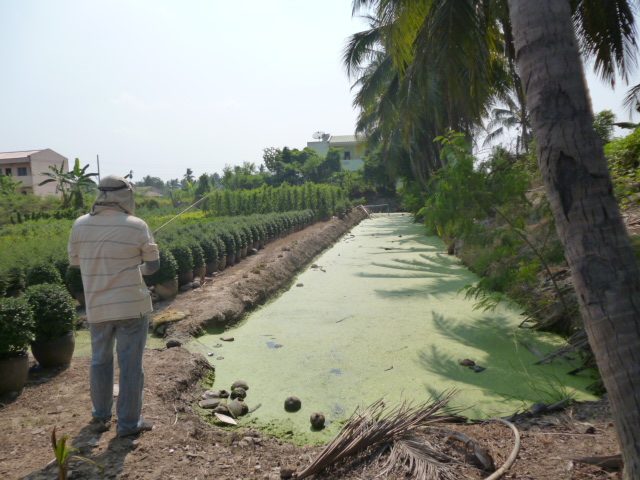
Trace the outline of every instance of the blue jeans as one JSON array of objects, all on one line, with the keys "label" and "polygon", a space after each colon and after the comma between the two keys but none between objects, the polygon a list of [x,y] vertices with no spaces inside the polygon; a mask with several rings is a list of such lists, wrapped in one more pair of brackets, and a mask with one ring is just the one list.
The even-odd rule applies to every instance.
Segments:
[{"label": "blue jeans", "polygon": [[106,419],[111,418],[113,407],[114,361],[114,343],[116,343],[116,350],[120,372],[119,381],[119,391],[117,402],[117,413],[118,421],[117,430],[120,435],[136,432],[142,423],[141,413],[144,376],[142,361],[148,330],[148,317],[135,318],[94,323],[89,324],[90,328],[92,349],[92,359],[90,371],[90,389],[93,406],[93,417],[100,419]]}]

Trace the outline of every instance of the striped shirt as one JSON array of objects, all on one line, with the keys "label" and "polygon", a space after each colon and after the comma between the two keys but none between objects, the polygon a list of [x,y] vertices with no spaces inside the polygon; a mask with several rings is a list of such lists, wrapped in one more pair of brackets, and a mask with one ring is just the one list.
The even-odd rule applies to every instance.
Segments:
[{"label": "striped shirt", "polygon": [[105,321],[141,317],[152,311],[151,298],[140,271],[142,261],[159,260],[158,248],[146,223],[141,219],[117,210],[101,210],[97,215],[84,215],[77,219],[72,228],[68,248],[70,265],[80,267],[84,289],[88,322],[95,323]]}]

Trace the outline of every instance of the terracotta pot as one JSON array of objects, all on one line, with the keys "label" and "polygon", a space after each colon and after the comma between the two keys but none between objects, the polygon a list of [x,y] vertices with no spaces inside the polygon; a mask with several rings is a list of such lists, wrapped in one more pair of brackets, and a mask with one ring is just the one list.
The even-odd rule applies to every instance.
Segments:
[{"label": "terracotta pot", "polygon": [[207,262],[206,267],[206,275],[210,276],[214,273],[218,271],[218,261],[215,261],[211,262]]},{"label": "terracotta pot", "polygon": [[198,280],[202,282],[203,281],[206,274],[206,266],[202,266],[194,268],[193,273],[194,280]]},{"label": "terracotta pot", "polygon": [[179,289],[178,284],[178,278],[172,279],[155,285],[155,293],[163,300],[174,298],[177,294]]},{"label": "terracotta pot", "polygon": [[235,263],[235,253],[233,254],[227,254],[226,257],[226,266],[229,267],[233,266]]},{"label": "terracotta pot", "polygon": [[25,353],[12,357],[6,359],[0,360],[0,394],[3,394],[14,391],[20,391],[23,389],[28,377],[29,367],[29,356]]},{"label": "terracotta pot", "polygon": [[247,258],[246,257],[248,252],[248,247],[243,247],[241,250],[241,259]]},{"label": "terracotta pot", "polygon": [[178,282],[179,286],[185,285],[185,284],[193,282],[194,277],[194,273],[193,270],[189,270],[189,271],[181,273],[178,273]]},{"label": "terracotta pot", "polygon": [[219,259],[218,263],[218,267],[219,271],[223,271],[226,267],[227,263],[227,259],[226,255]]},{"label": "terracotta pot", "polygon": [[42,368],[47,368],[60,366],[70,363],[72,358],[75,346],[75,332],[71,331],[68,334],[53,340],[41,342],[33,342],[31,346],[31,350],[34,357]]},{"label": "terracotta pot", "polygon": [[241,249],[238,249],[235,254],[235,261],[236,265],[238,262],[239,264],[242,259],[242,254]]}]

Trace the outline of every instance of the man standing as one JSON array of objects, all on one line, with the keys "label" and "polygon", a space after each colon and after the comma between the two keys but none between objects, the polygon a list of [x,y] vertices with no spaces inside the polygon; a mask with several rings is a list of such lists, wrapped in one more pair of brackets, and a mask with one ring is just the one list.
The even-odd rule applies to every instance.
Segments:
[{"label": "man standing", "polygon": [[154,273],[159,267],[159,252],[147,224],[135,215],[135,203],[132,186],[125,178],[117,175],[109,175],[101,180],[98,187],[99,193],[92,207],[92,212],[77,219],[71,231],[68,249],[70,265],[81,269],[92,348],[92,359],[90,371],[90,388],[93,407],[93,423],[98,432],[109,430],[113,407],[114,363],[114,343],[116,348],[120,373],[117,406],[117,435],[128,436],[153,429],[152,423],[141,417],[144,376],[142,361],[148,330],[148,315],[152,310],[151,298],[142,276]]}]

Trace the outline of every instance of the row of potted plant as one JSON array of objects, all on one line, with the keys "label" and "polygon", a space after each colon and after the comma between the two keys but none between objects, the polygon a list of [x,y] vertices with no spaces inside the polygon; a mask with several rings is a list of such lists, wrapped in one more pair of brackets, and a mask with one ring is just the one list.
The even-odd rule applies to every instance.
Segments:
[{"label": "row of potted plant", "polygon": [[28,376],[29,366],[28,352],[29,348],[40,366],[46,368],[63,365],[71,361],[75,344],[74,328],[76,320],[76,311],[73,299],[67,290],[60,284],[44,283],[28,287],[24,293],[17,297],[0,298],[0,394],[22,390]]},{"label": "row of potted plant", "polygon": [[176,296],[179,287],[194,280],[224,269],[239,262],[248,255],[251,250],[263,248],[269,241],[303,228],[313,223],[315,218],[313,210],[302,211],[217,219],[213,222],[202,221],[185,225],[178,224],[159,233],[156,238],[160,252],[160,270],[152,275],[145,278],[146,284],[155,286],[155,291],[162,300]]}]

